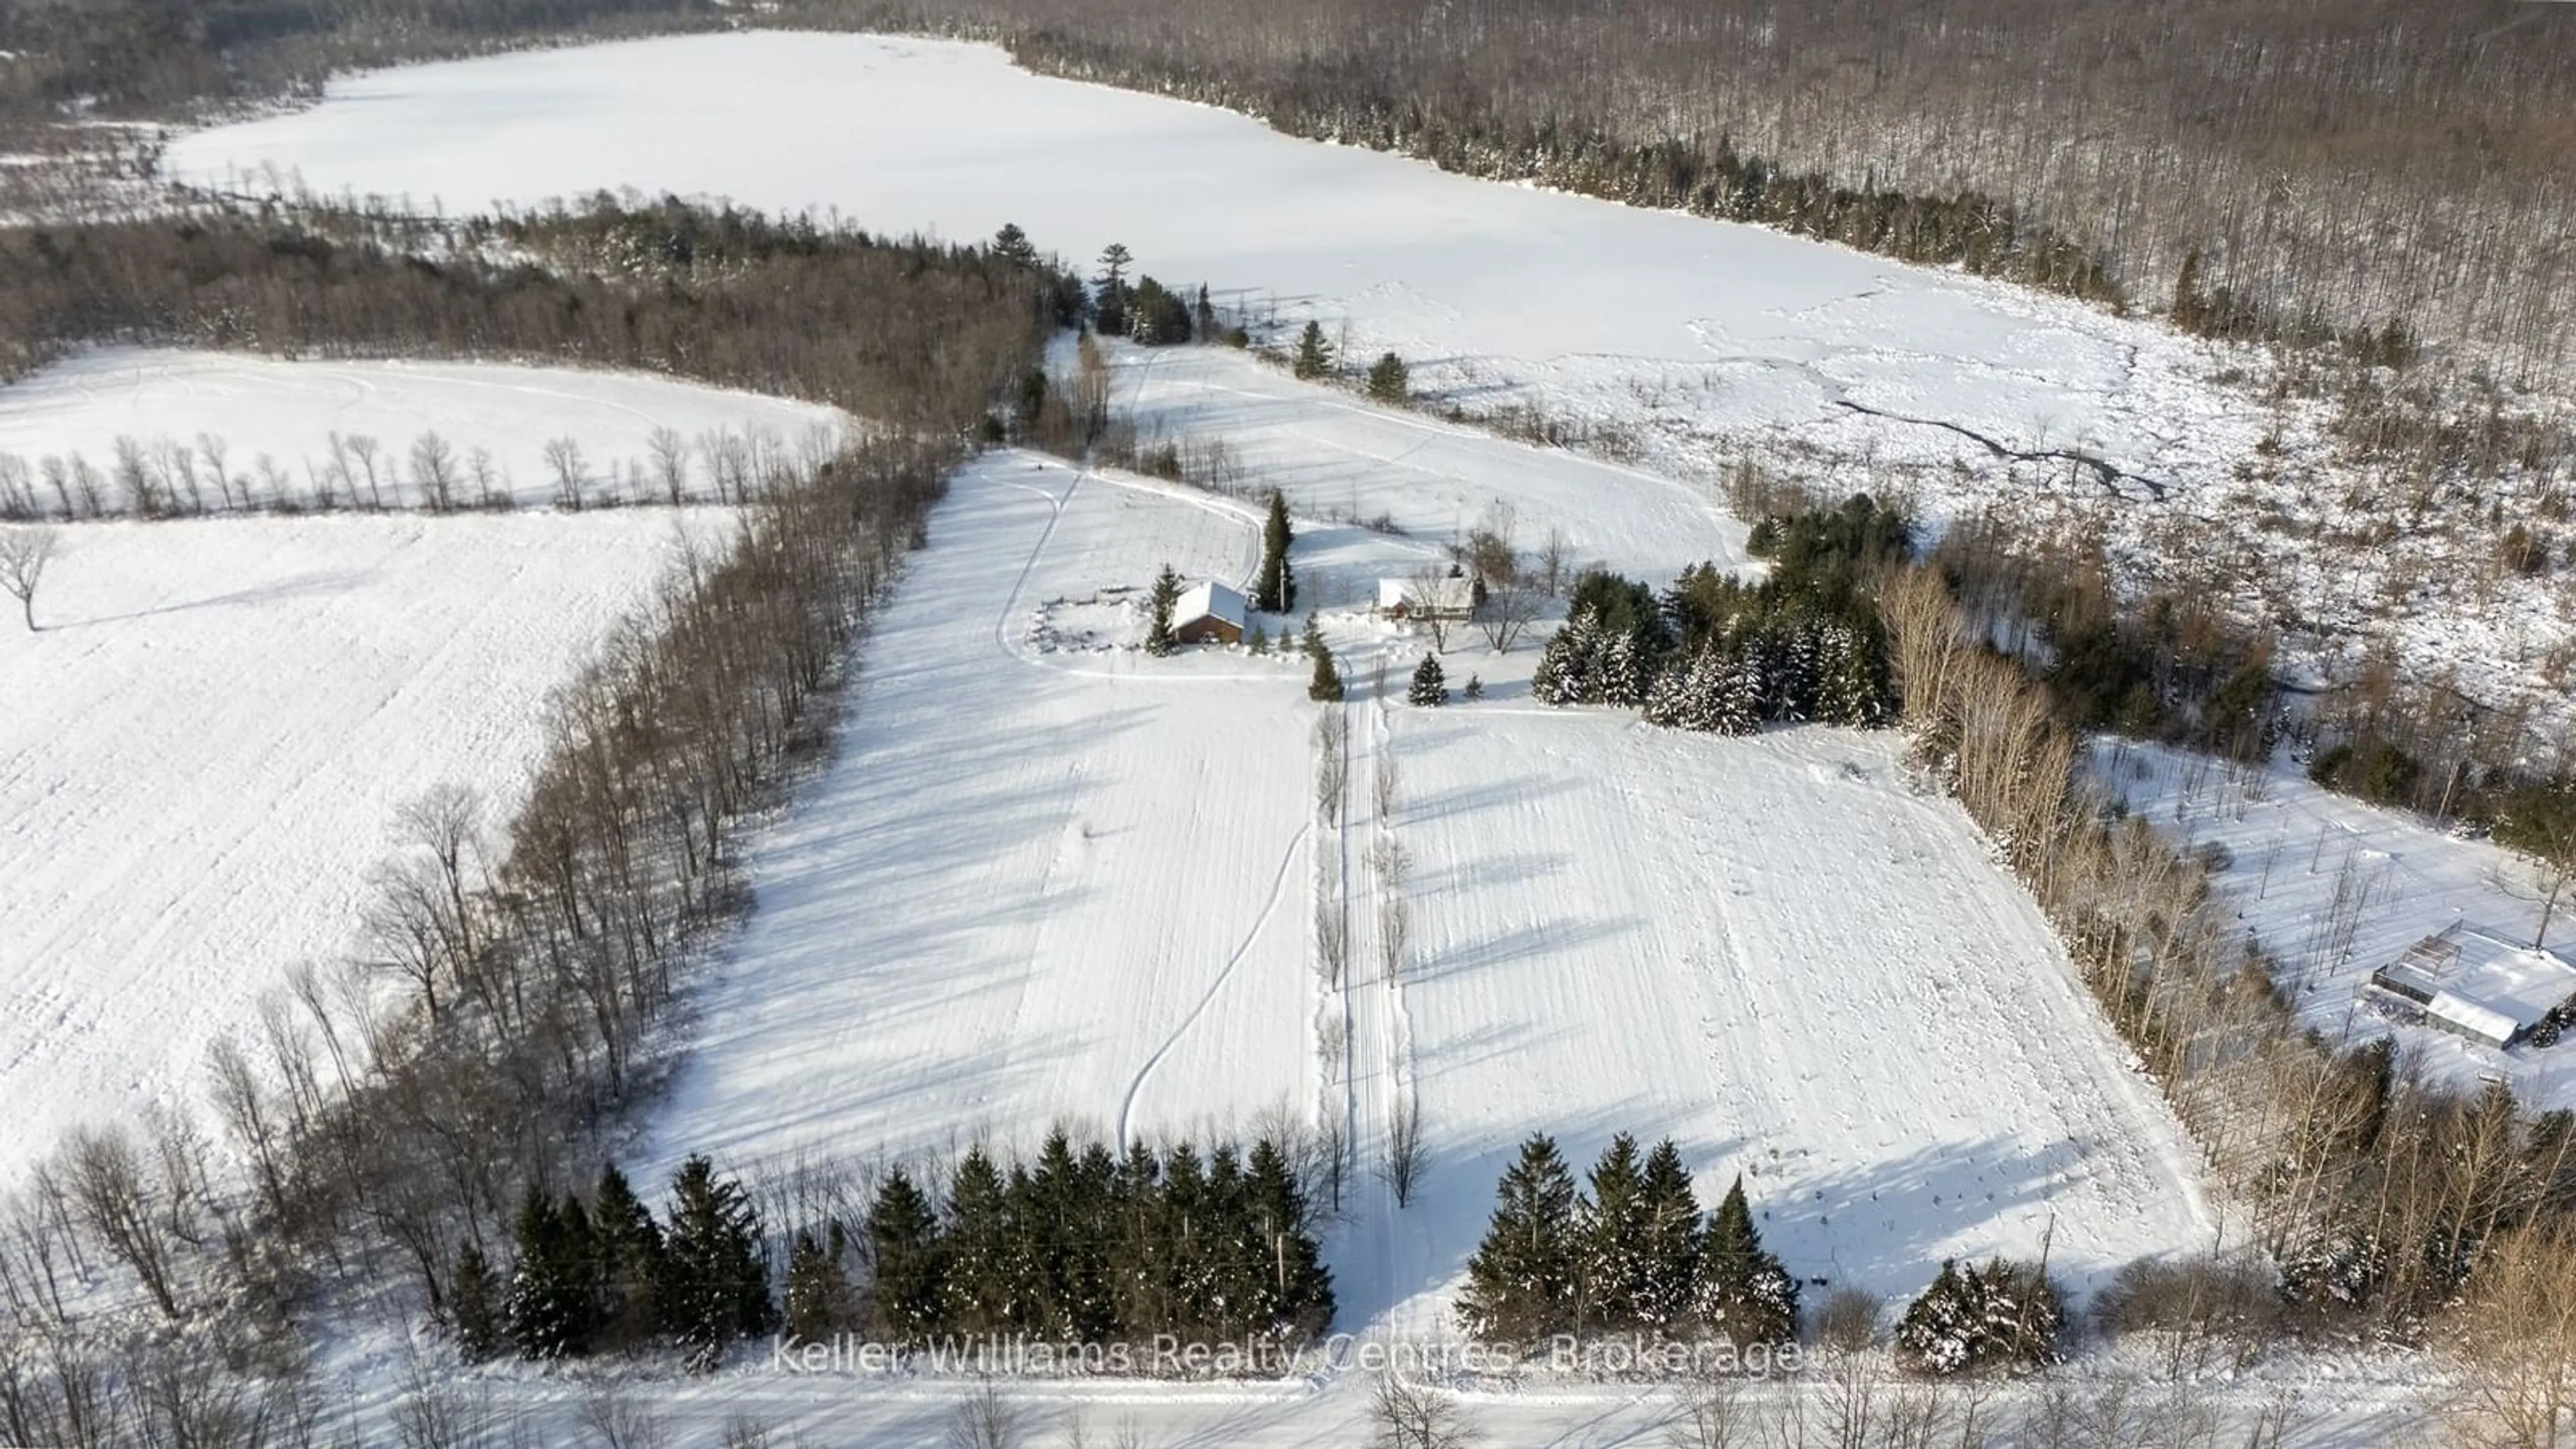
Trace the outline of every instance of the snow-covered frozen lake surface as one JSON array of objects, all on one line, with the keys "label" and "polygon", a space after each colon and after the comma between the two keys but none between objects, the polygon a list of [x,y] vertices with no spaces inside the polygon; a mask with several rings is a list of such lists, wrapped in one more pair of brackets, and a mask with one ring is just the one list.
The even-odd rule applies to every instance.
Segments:
[{"label": "snow-covered frozen lake surface", "polygon": [[39,633],[0,628],[0,1003],[0,1096],[10,1114],[0,1138],[0,1179],[15,1183],[68,1126],[132,1118],[144,1106],[201,1103],[206,1049],[219,1034],[257,1031],[259,1004],[300,962],[330,969],[351,958],[369,870],[392,853],[397,810],[443,783],[476,787],[505,820],[543,741],[546,696],[585,661],[614,623],[645,602],[686,528],[713,543],[728,523],[720,511],[624,510],[581,514],[255,518],[68,526],[38,599]]},{"label": "snow-covered frozen lake surface", "polygon": [[748,32],[543,52],[347,77],[314,109],[180,137],[168,157],[172,174],[212,184],[297,187],[458,209],[581,197],[607,188],[723,197],[771,211],[833,211],[873,230],[980,239],[1015,221],[1042,246],[1085,262],[1113,240],[1126,243],[1143,271],[1292,317],[1350,323],[1355,350],[1394,349],[1446,376],[1538,387],[1572,410],[1668,410],[1704,420],[1792,424],[1849,442],[1880,432],[1948,458],[1958,435],[1860,417],[1840,402],[1950,422],[2018,440],[2085,441],[2139,472],[2172,471],[2258,436],[2264,420],[2206,386],[2207,349],[2164,329],[2121,322],[2090,307],[1766,231],[1444,175],[1404,158],[1294,140],[1230,112],[1025,74],[993,47],[903,38]]}]

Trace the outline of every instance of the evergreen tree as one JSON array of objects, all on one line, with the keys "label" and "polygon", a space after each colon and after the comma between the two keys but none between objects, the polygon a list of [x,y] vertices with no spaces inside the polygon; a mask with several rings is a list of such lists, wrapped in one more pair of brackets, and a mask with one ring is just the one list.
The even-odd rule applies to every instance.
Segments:
[{"label": "evergreen tree", "polygon": [[1310,677],[1309,698],[1321,702],[1339,702],[1344,698],[1345,688],[1333,655],[1328,648],[1316,650],[1313,655],[1313,669]]},{"label": "evergreen tree", "polygon": [[494,1357],[504,1344],[502,1287],[477,1243],[470,1236],[461,1241],[452,1270],[448,1304],[453,1333],[460,1357],[467,1363],[478,1363]]},{"label": "evergreen tree", "polygon": [[1438,707],[1448,704],[1448,692],[1445,681],[1445,675],[1435,655],[1426,654],[1412,674],[1408,697],[1409,704],[1425,707]]},{"label": "evergreen tree", "polygon": [[944,1249],[937,1214],[927,1197],[899,1167],[890,1172],[877,1194],[866,1217],[865,1230],[875,1266],[874,1305],[883,1330],[896,1342],[911,1343],[927,1339],[947,1324],[948,1307],[944,1291]]},{"label": "evergreen tree", "polygon": [[1319,322],[1310,320],[1302,331],[1293,356],[1292,369],[1294,377],[1303,380],[1322,379],[1333,371],[1334,363],[1333,350]]},{"label": "evergreen tree", "polygon": [[1168,1236],[1161,1258],[1166,1319],[1160,1331],[1204,1338],[1222,1335],[1216,1324],[1219,1267],[1214,1250],[1214,1228],[1205,1166],[1192,1145],[1181,1142],[1165,1153],[1162,1174],[1162,1231]]},{"label": "evergreen tree", "polygon": [[1274,490],[1270,496],[1263,536],[1263,558],[1255,591],[1254,608],[1265,613],[1287,613],[1295,606],[1296,586],[1288,554],[1294,535],[1282,492]]},{"label": "evergreen tree", "polygon": [[1178,644],[1173,631],[1174,613],[1182,590],[1180,578],[1167,563],[1154,580],[1149,596],[1150,620],[1144,647],[1146,653],[1157,657],[1171,654]]},{"label": "evergreen tree", "polygon": [[1010,1225],[1004,1181],[992,1160],[980,1148],[969,1151],[960,1163],[951,1187],[945,1275],[942,1283],[947,1327],[964,1335],[989,1335],[1009,1332],[1017,1315],[1017,1300],[1008,1271]]},{"label": "evergreen tree", "polygon": [[996,234],[992,247],[994,256],[1015,266],[1034,268],[1039,262],[1038,254],[1021,227],[1014,223],[1005,223]]},{"label": "evergreen tree", "polygon": [[1645,703],[1652,685],[1650,661],[1646,658],[1637,634],[1621,633],[1612,636],[1602,654],[1598,672],[1598,698],[1601,703],[1619,707],[1636,707]]},{"label": "evergreen tree", "polygon": [[1644,1221],[1637,1309],[1642,1322],[1659,1331],[1677,1334],[1688,1328],[1695,1315],[1700,1273],[1701,1215],[1689,1174],[1673,1141],[1665,1138],[1646,1159],[1641,1188]]},{"label": "evergreen tree", "polygon": [[655,1315],[656,1290],[663,1270],[664,1244],[658,1227],[620,1169],[612,1162],[603,1168],[589,1225],[602,1343],[611,1348],[629,1348],[645,1342],[660,1330]]},{"label": "evergreen tree", "polygon": [[1643,1178],[1634,1137],[1619,1133],[1589,1175],[1589,1194],[1578,1211],[1576,1228],[1579,1328],[1586,1333],[1623,1333],[1647,1326],[1644,1306],[1649,1275],[1646,1257],[1648,1220]]},{"label": "evergreen tree", "polygon": [[1265,628],[1256,624],[1247,643],[1248,652],[1255,657],[1266,657],[1272,653],[1270,638]]},{"label": "evergreen tree", "polygon": [[1306,1342],[1328,1330],[1336,1308],[1329,1270],[1321,1264],[1319,1246],[1311,1233],[1309,1204],[1286,1157],[1275,1144],[1266,1139],[1257,1142],[1249,1160],[1248,1197],[1261,1279],[1256,1328],[1290,1342]]},{"label": "evergreen tree", "polygon": [[1894,1345],[1901,1358],[1917,1371],[1946,1376],[1974,1366],[1979,1343],[1975,1292],[1966,1275],[1959,1271],[1955,1260],[1944,1259],[1934,1282],[1908,1307],[1895,1332]]},{"label": "evergreen tree", "polygon": [[1165,1213],[1161,1167],[1151,1148],[1137,1141],[1117,1165],[1110,1189],[1112,1215],[1109,1290],[1120,1331],[1132,1338],[1151,1334],[1172,1320],[1165,1250],[1171,1239],[1164,1229]]},{"label": "evergreen tree", "polygon": [[1460,1322],[1471,1336],[1490,1342],[1528,1344],[1571,1329],[1575,1287],[1574,1223],[1578,1193],[1574,1180],[1551,1137],[1535,1134],[1524,1142],[1518,1162],[1500,1180],[1497,1205],[1487,1232],[1469,1266],[1469,1284],[1459,1303]]},{"label": "evergreen tree", "polygon": [[824,1342],[851,1326],[851,1291],[845,1267],[847,1244],[844,1228],[837,1221],[830,1224],[825,1237],[819,1241],[810,1231],[801,1229],[795,1235],[790,1253],[785,1283],[784,1329],[791,1341]]},{"label": "evergreen tree", "polygon": [[1210,1153],[1202,1225],[1206,1248],[1207,1295],[1198,1321],[1227,1340],[1243,1337],[1260,1326],[1268,1267],[1253,1223],[1248,1190],[1239,1153],[1232,1144],[1221,1144]]},{"label": "evergreen tree", "polygon": [[678,1340],[693,1371],[713,1369],[734,1340],[767,1332],[775,1320],[757,1215],[738,1181],[717,1178],[708,1159],[694,1155],[675,1173],[667,1217],[665,1269],[657,1301],[662,1323]]},{"label": "evergreen tree", "polygon": [[545,1192],[531,1184],[515,1226],[516,1260],[504,1303],[510,1341],[522,1358],[544,1361],[580,1356],[589,1352],[594,1328],[594,1296],[586,1224],[569,1224],[561,1207]]},{"label": "evergreen tree", "polygon": [[1390,351],[1383,354],[1371,366],[1367,376],[1368,393],[1371,398],[1384,403],[1403,404],[1409,398],[1409,374],[1406,364],[1397,353]]},{"label": "evergreen tree", "polygon": [[1207,285],[1203,282],[1198,289],[1194,307],[1194,317],[1197,333],[1202,340],[1215,338],[1218,331],[1218,318],[1212,303]]},{"label": "evergreen tree", "polygon": [[1777,1258],[1762,1247],[1739,1175],[1709,1221],[1700,1256],[1700,1315],[1704,1325],[1741,1345],[1794,1341],[1798,1322],[1798,1287]]},{"label": "evergreen tree", "polygon": [[1590,681],[1595,671],[1593,656],[1600,635],[1596,617],[1589,613],[1577,613],[1549,639],[1533,672],[1531,687],[1533,697],[1543,704],[1562,707],[1591,701]]},{"label": "evergreen tree", "polygon": [[1113,242],[1104,251],[1100,259],[1101,271],[1096,283],[1095,324],[1100,333],[1112,336],[1125,335],[1129,329],[1129,289],[1125,279],[1126,268],[1134,261],[1132,255],[1123,244]]}]

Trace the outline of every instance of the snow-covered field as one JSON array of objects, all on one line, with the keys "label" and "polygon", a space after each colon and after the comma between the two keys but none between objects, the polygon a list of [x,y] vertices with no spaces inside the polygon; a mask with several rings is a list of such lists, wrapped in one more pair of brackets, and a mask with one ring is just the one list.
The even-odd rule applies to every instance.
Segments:
[{"label": "snow-covered field", "polygon": [[[669,428],[690,446],[688,489],[703,497],[712,486],[701,444],[718,433],[793,448],[814,428],[837,429],[843,418],[833,409],[633,373],[591,372],[500,364],[391,361],[287,361],[255,355],[115,347],[81,354],[0,391],[0,453],[36,470],[46,458],[83,460],[100,474],[109,503],[122,505],[113,477],[120,438],[132,440],[156,469],[170,446],[190,455],[209,507],[222,506],[203,443],[210,439],[223,451],[226,476],[245,481],[260,508],[282,492],[309,505],[320,478],[348,505],[366,503],[366,468],[347,454],[335,472],[332,439],[372,441],[385,507],[419,507],[423,501],[413,445],[433,432],[451,447],[462,502],[473,503],[474,453],[487,454],[494,486],[524,506],[546,506],[557,499],[557,470],[545,456],[550,441],[568,438],[579,446],[588,502],[654,500],[666,496],[650,460],[653,433]],[[39,476],[34,489],[39,508],[59,514],[63,503]]]},{"label": "snow-covered field", "polygon": [[[1145,271],[1288,326],[1316,317],[1357,363],[1391,348],[1412,362],[1416,384],[1475,412],[1529,402],[1613,437],[1660,471],[1702,478],[1750,453],[1821,473],[1832,488],[1902,486],[1935,525],[1992,504],[2026,531],[2096,528],[2131,582],[2216,598],[2289,631],[2285,665],[2321,671],[2348,667],[2363,638],[2388,638],[2408,665],[2494,700],[2527,694],[2562,715],[2576,628],[2554,605],[2549,582],[2494,569],[2496,525],[2484,500],[2425,513],[2384,482],[2343,477],[2317,403],[2268,400],[2266,358],[2053,297],[1761,230],[1445,175],[1399,157],[1296,140],[1216,109],[1025,74],[990,47],[911,39],[748,32],[526,54],[345,78],[312,110],[181,137],[169,151],[174,175],[234,187],[286,186],[464,207],[580,196],[604,186],[725,196],[763,209],[837,211],[868,227],[980,238],[1009,221],[1079,262],[1122,240]],[[2529,480],[2489,480],[2507,517],[2537,506]],[[2123,475],[2107,486],[2091,468],[2032,453],[2098,457]]]},{"label": "snow-covered field", "polygon": [[368,870],[389,855],[396,811],[431,788],[452,782],[480,789],[504,819],[541,743],[544,700],[656,582],[685,528],[713,541],[722,513],[627,510],[583,515],[222,520],[70,526],[37,600],[41,633],[0,628],[0,1023],[1,1181],[11,1181],[75,1122],[130,1120],[142,1106],[196,1102],[206,1048],[218,1034],[256,1029],[258,1002],[300,961],[328,967],[349,957]]},{"label": "snow-covered field", "polygon": [[[1654,731],[1618,713],[1541,711],[1509,703],[1534,644],[1499,662],[1456,640],[1451,665],[1508,681],[1494,699],[1434,715],[1399,702],[1420,642],[1353,614],[1325,616],[1355,684],[1343,815],[1316,810],[1317,745],[1299,663],[1213,649],[1155,662],[1134,651],[1041,648],[1049,608],[1143,582],[1165,561],[1192,577],[1241,578],[1255,561],[1255,515],[1203,496],[1005,453],[960,478],[868,646],[838,762],[757,851],[753,922],[699,1006],[699,1048],[655,1134],[655,1160],[706,1150],[740,1166],[946,1154],[982,1137],[1025,1146],[1056,1121],[1132,1139],[1246,1129],[1265,1110],[1349,1123],[1359,1164],[1376,1163],[1392,1113],[1418,1102],[1431,1164],[1415,1202],[1400,1211],[1371,1178],[1330,1240],[1346,1326],[1438,1335],[1506,1155],[1526,1132],[1551,1131],[1586,1165],[1618,1129],[1682,1142],[1712,1198],[1741,1170],[1796,1270],[1894,1295],[1918,1289],[1945,1255],[2040,1252],[2079,1289],[2130,1257],[2193,1247],[2209,1232],[2186,1142],[2082,994],[2040,916],[1955,807],[1905,788],[1893,738],[1808,729],[1746,742]],[[1319,973],[1318,903],[1345,922],[1352,948],[1342,990]],[[1531,508],[1587,465],[1528,452]],[[1654,516],[1665,494],[1636,484],[1595,504]],[[1389,660],[1391,704],[1374,696],[1377,658]]]},{"label": "snow-covered field", "polygon": [[2305,1026],[2333,1041],[2357,1044],[2391,1033],[2437,1077],[2472,1090],[2491,1074],[2509,1078],[2533,1110],[2576,1107],[2576,1039],[2546,1047],[2520,1043],[2501,1051],[2431,1030],[2401,1003],[2369,988],[2370,975],[2425,937],[2438,936],[2459,952],[2442,977],[2457,992],[2528,1025],[2576,994],[2576,968],[2562,954],[2576,934],[2576,912],[2563,900],[2542,950],[2533,950],[2547,889],[2528,860],[2487,840],[2448,834],[2412,812],[2377,807],[2321,789],[2291,764],[2233,768],[2202,756],[2134,742],[2105,740],[2092,755],[2099,789],[2187,849],[2209,852],[2216,891],[2248,937],[2276,959]]}]

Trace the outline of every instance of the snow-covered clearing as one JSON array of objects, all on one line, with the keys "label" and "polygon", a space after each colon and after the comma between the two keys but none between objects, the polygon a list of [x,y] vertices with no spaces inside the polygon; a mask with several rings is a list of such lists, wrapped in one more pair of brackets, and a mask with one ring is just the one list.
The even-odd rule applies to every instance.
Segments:
[{"label": "snow-covered clearing", "polygon": [[[263,477],[263,454],[295,498],[310,503],[317,477],[328,479],[344,505],[365,505],[364,469],[351,460],[349,480],[333,477],[332,438],[371,440],[386,507],[417,507],[423,502],[411,448],[426,433],[436,433],[452,448],[462,502],[473,503],[472,454],[488,452],[498,488],[523,505],[544,506],[557,498],[557,471],[545,455],[550,441],[568,438],[579,446],[589,503],[664,497],[650,460],[652,434],[667,427],[689,444],[690,490],[705,496],[711,484],[701,444],[719,432],[793,448],[814,428],[837,429],[844,419],[835,409],[638,374],[477,363],[285,360],[254,355],[116,347],[88,351],[0,391],[0,451],[29,465],[77,454],[101,474],[113,505],[118,439],[131,439],[156,466],[168,445],[193,454],[192,467],[208,470],[201,438],[224,447],[226,474],[248,480],[260,507],[279,490]],[[51,488],[38,484],[36,502],[49,512],[62,509]],[[210,506],[221,506],[210,477],[202,485]]]},{"label": "snow-covered clearing", "polygon": [[[1008,221],[1078,261],[1119,240],[1166,283],[1208,283],[1222,303],[1289,326],[1318,318],[1356,364],[1390,348],[1412,362],[1415,384],[1475,412],[1532,402],[1675,476],[1705,476],[1749,453],[1822,474],[1829,487],[1902,489],[1933,524],[1993,504],[2026,532],[2097,529],[2129,582],[2230,601],[2240,614],[2288,630],[2285,665],[2320,671],[2348,666],[2362,639],[2386,637],[2420,674],[2457,670],[2459,685],[2494,703],[2525,695],[2561,715],[2576,626],[2554,606],[2549,583],[2495,568],[2497,524],[2484,504],[2423,510],[2401,488],[2345,476],[2315,401],[2265,399],[2271,364],[2260,354],[2052,297],[1762,230],[1445,175],[1397,156],[1298,141],[1216,109],[1030,75],[989,47],[906,38],[744,32],[525,54],[343,78],[315,109],[179,138],[169,153],[174,175],[231,188],[304,187],[458,208],[581,196],[606,186],[722,196],[777,211],[835,210],[870,228],[983,238]],[[2539,505],[2538,484],[2490,479],[2507,521]]]},{"label": "snow-covered clearing", "polygon": [[226,520],[70,526],[37,600],[41,633],[0,632],[0,1094],[11,1114],[0,1148],[0,1179],[9,1181],[75,1122],[131,1120],[145,1104],[194,1104],[207,1045],[221,1033],[256,1030],[258,1002],[300,961],[329,965],[350,956],[369,869],[390,854],[395,812],[430,788],[451,782],[479,788],[504,819],[541,745],[545,698],[648,593],[686,530],[712,543],[726,523],[718,511],[625,510],[601,514]]},{"label": "snow-covered clearing", "polygon": [[1240,1125],[1261,1108],[1311,1099],[1304,869],[1312,753],[1292,666],[1238,656],[1192,657],[1140,672],[1136,653],[1042,652],[1034,636],[1049,606],[1145,582],[1165,561],[1189,576],[1240,580],[1258,559],[1250,513],[1014,453],[992,456],[961,477],[869,640],[836,764],[761,843],[751,871],[758,909],[699,1004],[696,1053],[656,1134],[671,1159],[698,1150],[744,1166],[802,1155],[942,1152],[983,1137],[1029,1147],[1053,1120],[1153,1136]]},{"label": "snow-covered clearing", "polygon": [[[1354,615],[1326,616],[1353,679],[1344,810],[1316,809],[1317,746],[1301,663],[1212,648],[1150,661],[1105,623],[1083,651],[1040,629],[1058,609],[1145,581],[1165,561],[1192,577],[1242,578],[1256,561],[1256,514],[1199,494],[1001,453],[960,477],[868,645],[837,763],[756,850],[752,923],[699,1004],[699,1047],[656,1131],[651,1167],[702,1150],[742,1168],[950,1152],[982,1137],[1026,1146],[1055,1121],[1135,1138],[1245,1129],[1268,1108],[1348,1122],[1361,1175],[1329,1241],[1346,1326],[1438,1335],[1506,1154],[1526,1132],[1551,1131],[1585,1165],[1619,1129],[1682,1142],[1712,1198],[1741,1170],[1796,1270],[1893,1294],[1918,1289],[1945,1255],[2041,1251],[2079,1288],[2129,1257],[2195,1247],[2208,1235],[2186,1142],[2082,994],[2032,902],[1992,863],[1964,814],[1904,787],[1893,738],[1811,730],[1740,742],[1652,730],[1621,714],[1540,712],[1496,699],[1437,715],[1374,697],[1376,657],[1395,697],[1421,644]],[[1399,1210],[1374,1175],[1391,1119],[1418,1102],[1430,1163],[1412,1205]],[[1342,990],[1319,974],[1318,902],[1343,921],[1352,947]],[[1454,672],[1522,673],[1534,644],[1498,668],[1455,641]],[[1655,512],[1665,495],[1636,486],[1599,504]]]},{"label": "snow-covered clearing", "polygon": [[2550,927],[2549,950],[2532,950],[2547,888],[2527,859],[2492,842],[2446,833],[2412,812],[2377,807],[2322,789],[2291,763],[2236,767],[2193,753],[2122,740],[2103,740],[2094,746],[2093,766],[2102,794],[2213,864],[2213,887],[2250,939],[2277,960],[2304,1026],[2332,1041],[2357,1044],[2391,1033],[2437,1077],[2473,1090],[2490,1075],[2510,1080],[2532,1110],[2576,1107],[2576,1041],[2495,1049],[2430,1029],[2402,1002],[2369,987],[2370,976],[2424,937],[2440,936],[2460,951],[2441,978],[2457,993],[2529,1025],[2576,994],[2576,968],[2561,954],[2576,923],[2564,900]]},{"label": "snow-covered clearing", "polygon": [[1119,345],[1109,348],[1115,404],[1134,418],[1141,439],[1187,446],[1222,440],[1246,497],[1281,489],[1302,515],[1333,520],[1334,528],[1311,533],[1300,555],[1303,576],[1323,606],[1364,605],[1373,599],[1375,580],[1421,566],[1386,534],[1358,526],[1390,524],[1415,540],[1460,544],[1469,529],[1508,520],[1513,543],[1535,555],[1554,531],[1562,537],[1571,567],[1599,564],[1662,583],[1691,563],[1741,564],[1745,527],[1725,511],[1718,489],[1560,450],[1531,448],[1477,429],[1305,383],[1240,351],[1220,347],[1148,348]]}]

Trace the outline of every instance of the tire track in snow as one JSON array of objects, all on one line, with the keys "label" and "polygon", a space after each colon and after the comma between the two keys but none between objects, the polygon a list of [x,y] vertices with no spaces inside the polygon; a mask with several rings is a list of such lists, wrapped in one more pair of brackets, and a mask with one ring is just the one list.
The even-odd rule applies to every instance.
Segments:
[{"label": "tire track in snow", "polygon": [[1130,1146],[1130,1122],[1137,1099],[1157,1067],[1205,1014],[1265,930],[1286,893],[1286,884],[1312,828],[1310,823],[1299,828],[1283,852],[1268,897],[1257,917],[1191,1010],[1141,1066],[1127,1088],[1120,1107],[1115,1134],[1122,1153]]}]

